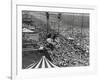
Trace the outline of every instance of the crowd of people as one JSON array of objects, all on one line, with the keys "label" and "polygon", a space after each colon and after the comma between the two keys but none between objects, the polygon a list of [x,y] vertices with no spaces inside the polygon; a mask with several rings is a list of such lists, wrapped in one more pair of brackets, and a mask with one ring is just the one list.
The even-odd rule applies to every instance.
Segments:
[{"label": "crowd of people", "polygon": [[[44,23],[37,19],[33,17],[33,21],[29,21],[31,20],[31,16],[30,19],[26,17],[28,16],[28,15],[24,17],[23,18],[24,23],[23,21],[23,23],[27,24],[31,24],[31,26],[35,26],[37,28],[37,32],[39,35],[39,41],[36,41],[38,42],[31,40],[33,41],[29,41],[30,44],[37,43],[33,45],[32,46],[32,47],[36,45],[37,46],[39,46],[37,50],[39,53],[45,56],[54,64],[59,67],[76,66],[88,66],[89,64],[89,32],[88,28],[87,31],[83,31],[83,34],[80,27],[82,26],[80,26],[76,27],[75,25],[71,26],[72,25],[65,25],[63,28],[63,24],[62,26],[63,23],[61,24],[61,14],[59,14],[55,15],[59,17],[57,19],[58,23],[57,21],[57,31],[56,29],[51,29],[51,27],[49,26],[55,26],[54,28],[56,27],[55,25],[50,25],[49,23],[50,18],[49,20],[49,18],[50,16],[48,12],[46,12],[47,23]],[[27,43],[28,40],[26,40],[27,39],[29,38],[25,38],[25,40],[24,39],[24,35],[23,37],[23,44]],[[75,27],[70,29],[72,30],[67,29],[70,27]],[[59,28],[58,30],[58,27],[62,29],[62,30],[61,32]],[[59,33],[56,32],[58,31]],[[30,46],[29,43],[28,45]],[[25,48],[27,47],[26,45]],[[25,17],[25,21],[24,19]],[[60,24],[58,24],[59,22]],[[60,25],[61,25],[62,25],[61,27]],[[35,20],[37,21],[34,21]],[[72,21],[71,22],[72,24]],[[87,33],[84,33],[85,32]]]},{"label": "crowd of people", "polygon": [[80,44],[82,43],[77,42],[75,38],[66,38],[63,36],[59,34],[48,34],[45,40],[45,43],[40,46],[43,46],[39,48],[41,49],[45,52],[42,52],[46,54],[44,55],[48,55],[49,60],[54,64],[60,67],[75,66],[88,66],[89,64],[89,48],[86,48],[86,47],[85,43],[83,47],[83,45]]}]

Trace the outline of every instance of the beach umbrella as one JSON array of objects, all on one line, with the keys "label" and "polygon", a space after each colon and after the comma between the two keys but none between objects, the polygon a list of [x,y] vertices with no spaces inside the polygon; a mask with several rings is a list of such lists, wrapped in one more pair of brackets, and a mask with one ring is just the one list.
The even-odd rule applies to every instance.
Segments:
[{"label": "beach umbrella", "polygon": [[42,57],[37,63],[33,63],[31,64],[27,67],[25,68],[27,69],[40,68],[54,68],[58,66],[55,65],[44,56],[42,56]]}]

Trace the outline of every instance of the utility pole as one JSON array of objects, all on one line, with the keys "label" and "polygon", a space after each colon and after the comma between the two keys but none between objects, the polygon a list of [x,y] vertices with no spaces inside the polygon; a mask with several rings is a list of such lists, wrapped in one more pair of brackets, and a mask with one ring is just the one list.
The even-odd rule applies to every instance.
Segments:
[{"label": "utility pole", "polygon": [[[83,33],[82,29],[84,26],[84,13],[82,13],[82,17],[81,15],[82,19],[81,24],[81,44],[82,44],[82,39]],[[81,45],[81,46],[82,46],[82,45]]]},{"label": "utility pole", "polygon": [[72,21],[72,38],[74,34],[73,35],[73,30],[75,26],[74,21],[75,16],[74,18],[75,14],[74,12],[72,15],[73,20]]},{"label": "utility pole", "polygon": [[60,25],[61,17],[61,13],[59,13],[58,16],[58,34],[59,32]]},{"label": "utility pole", "polygon": [[49,24],[49,14],[50,13],[46,12],[46,16],[47,22],[47,32],[48,34]]}]

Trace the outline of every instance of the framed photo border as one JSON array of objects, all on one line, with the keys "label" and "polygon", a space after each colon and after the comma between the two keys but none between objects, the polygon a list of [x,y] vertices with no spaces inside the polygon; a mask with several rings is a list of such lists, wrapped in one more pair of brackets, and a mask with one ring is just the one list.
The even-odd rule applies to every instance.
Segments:
[{"label": "framed photo border", "polygon": [[[18,7],[19,6],[29,6],[42,7],[46,7],[59,8],[64,8],[77,9],[84,9],[91,10],[95,10],[95,8],[82,8],[76,7],[78,8],[74,7],[68,7],[54,6],[46,6],[36,5],[32,5],[20,4],[16,4],[16,69],[17,70],[13,71],[13,61],[12,63],[13,59],[13,54],[12,56],[13,53],[12,48],[13,50],[12,46],[13,44],[12,40],[13,42],[13,35],[12,37],[13,31],[12,26],[13,28],[12,21],[13,23],[12,19],[13,21],[12,17],[13,18],[12,14],[13,16],[13,8],[12,10],[13,7],[11,2],[11,78],[12,80],[16,77],[14,76],[18,76],[18,39],[17,41],[18,37],[17,31],[18,33],[17,29],[18,30],[17,28],[18,24],[17,26],[18,21],[17,23],[18,19],[17,21],[18,17],[17,19],[18,13],[17,15],[18,11],[17,13]],[[13,72],[16,72],[16,75],[13,76]]]}]

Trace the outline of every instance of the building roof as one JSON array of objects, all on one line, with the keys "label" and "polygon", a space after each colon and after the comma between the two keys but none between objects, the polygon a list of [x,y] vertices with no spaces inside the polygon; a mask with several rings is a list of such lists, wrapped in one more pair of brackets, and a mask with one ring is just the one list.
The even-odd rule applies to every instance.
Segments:
[{"label": "building roof", "polygon": [[35,32],[31,30],[26,28],[24,28],[23,27],[22,32]]}]

